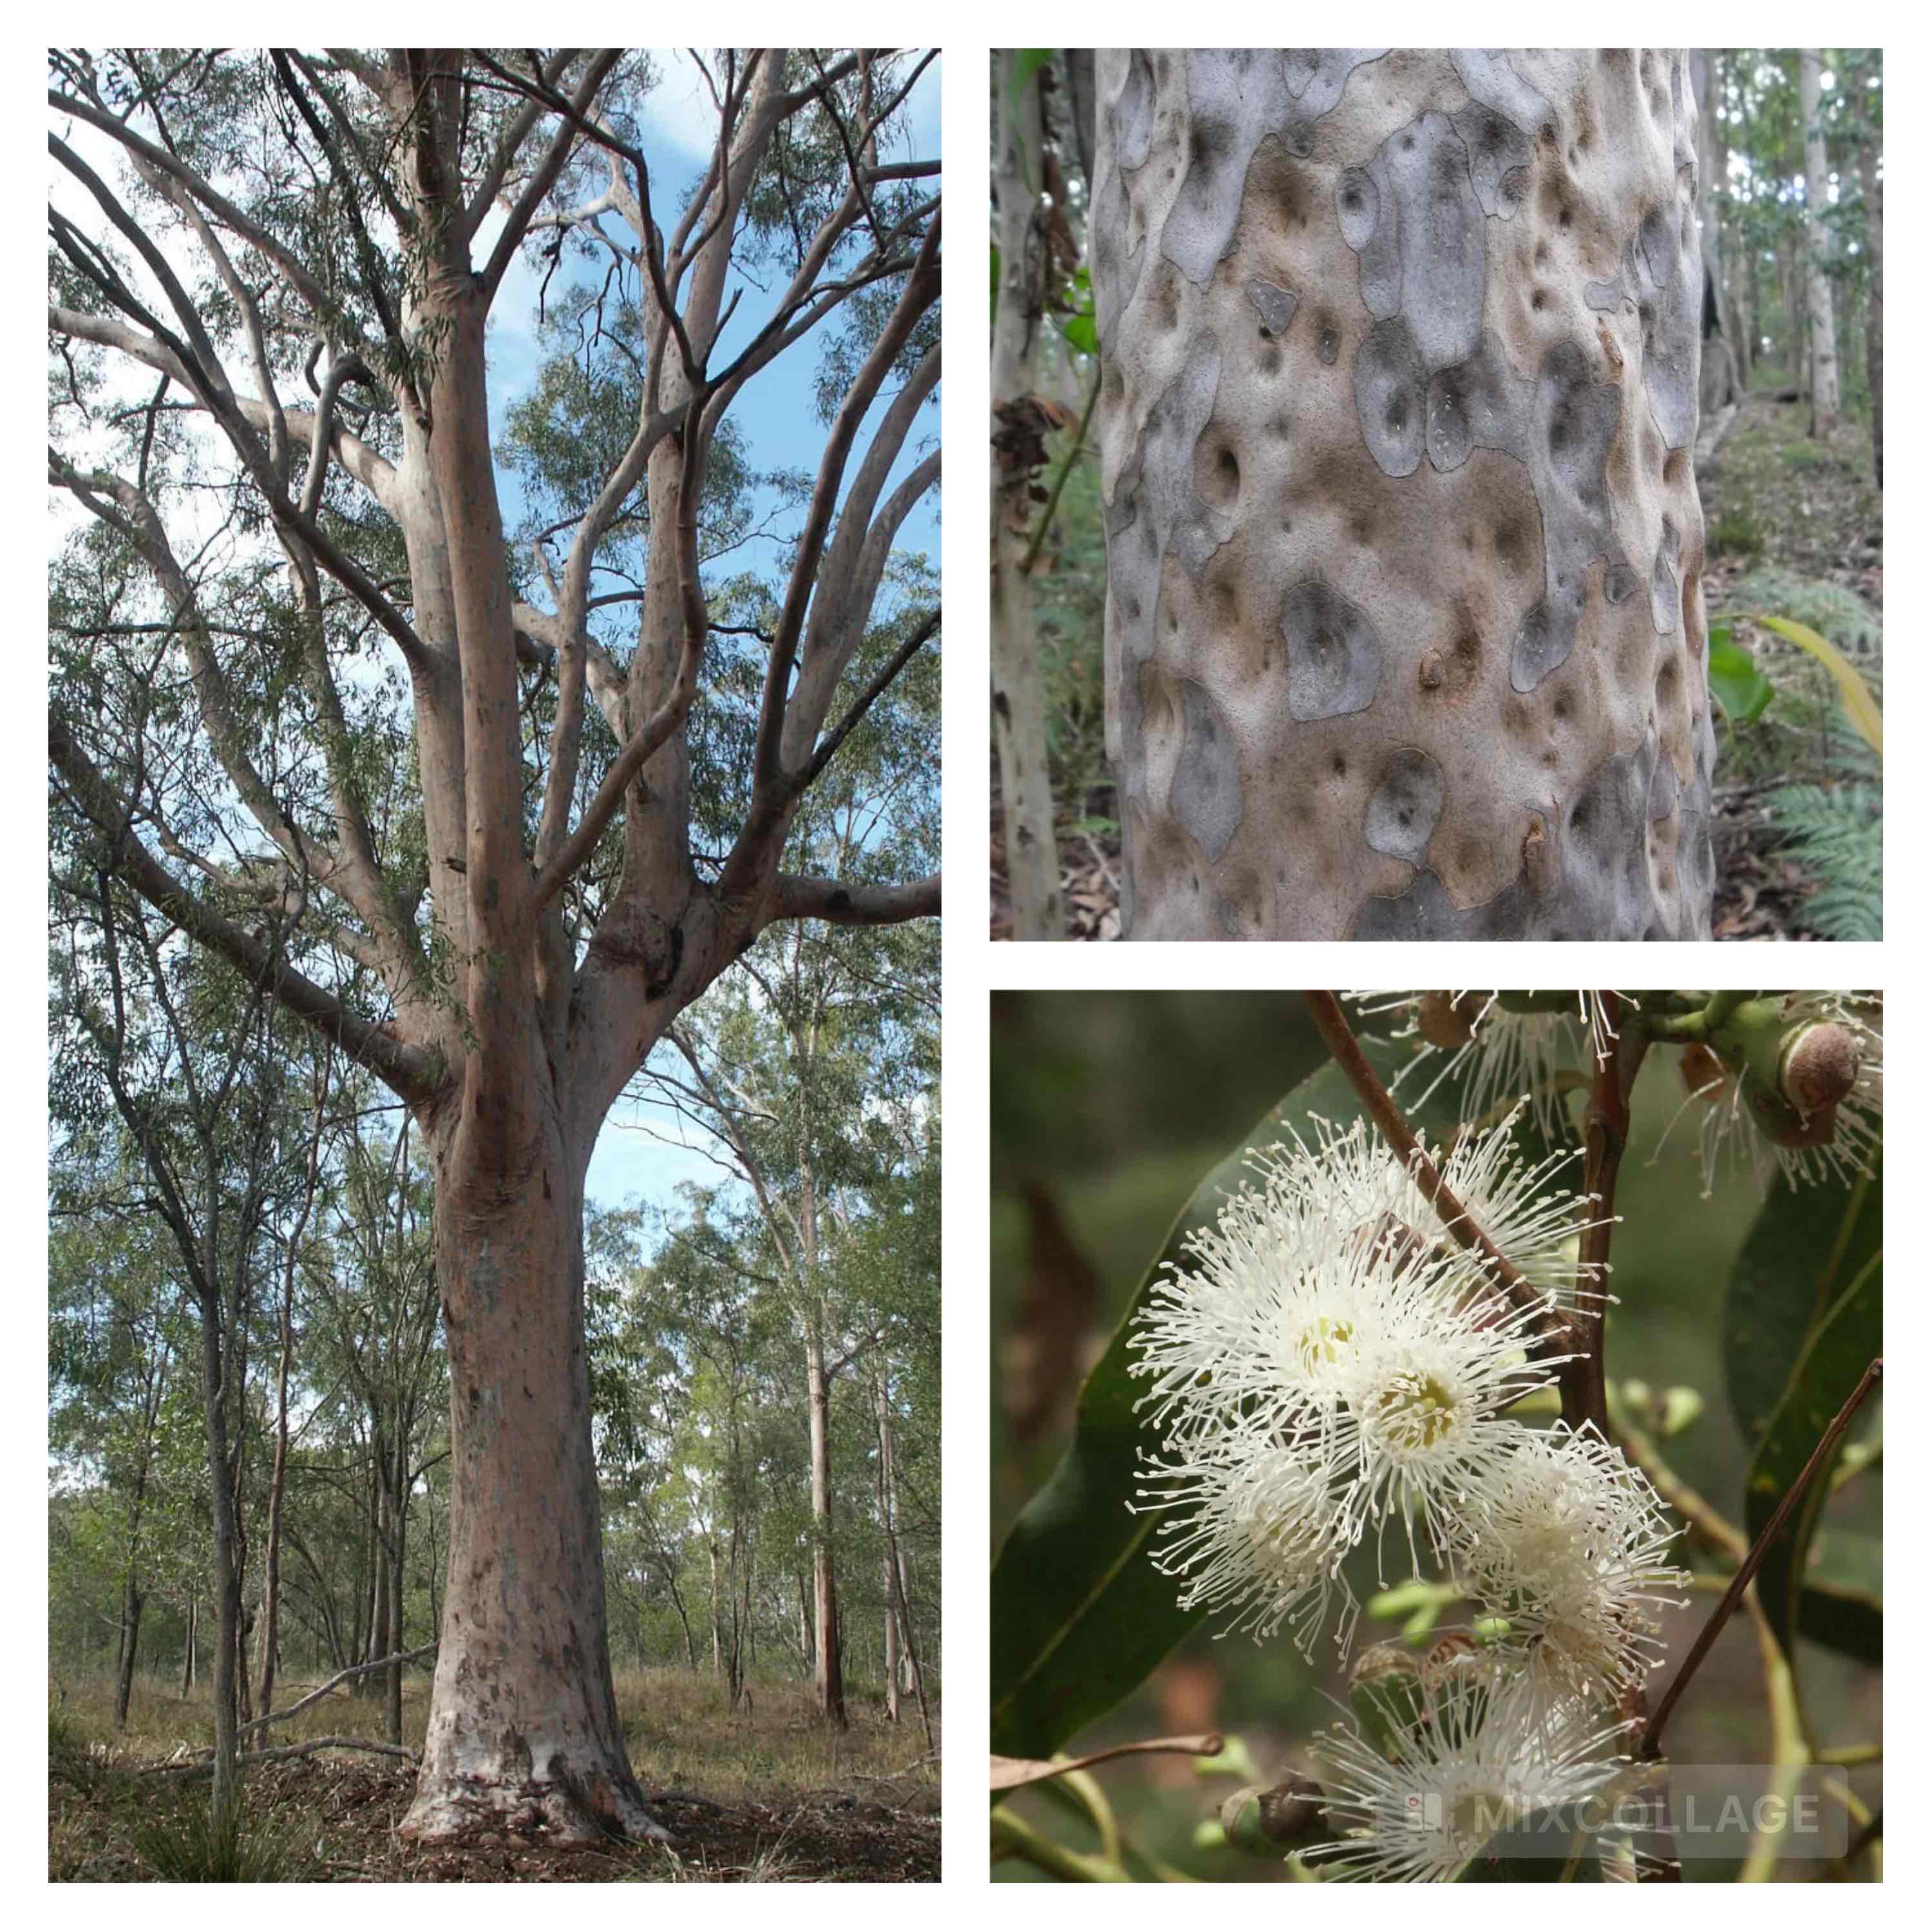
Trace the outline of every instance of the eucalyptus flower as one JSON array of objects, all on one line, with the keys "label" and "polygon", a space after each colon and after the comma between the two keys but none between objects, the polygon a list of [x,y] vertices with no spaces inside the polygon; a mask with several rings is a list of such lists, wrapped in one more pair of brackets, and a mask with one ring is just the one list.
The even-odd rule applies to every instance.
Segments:
[{"label": "eucalyptus flower", "polygon": [[1338,1588],[1345,1606],[1340,1627],[1343,1641],[1354,1624],[1354,1600],[1337,1570],[1349,1546],[1346,1516],[1322,1464],[1252,1428],[1234,1428],[1227,1432],[1172,1443],[1168,1456],[1147,1462],[1138,1509],[1178,1512],[1160,1526],[1153,1561],[1163,1573],[1186,1579],[1178,1600],[1182,1610],[1229,1613],[1221,1635],[1243,1631],[1263,1640],[1288,1625],[1304,1654],[1310,1652]]},{"label": "eucalyptus flower", "polygon": [[1532,1120],[1545,1138],[1555,1142],[1573,1137],[1561,1076],[1587,1071],[1606,1058],[1610,1034],[1603,994],[1584,990],[1575,992],[1576,1010],[1517,1011],[1505,1006],[1497,992],[1437,991],[1391,996],[1359,994],[1352,996],[1366,1017],[1400,1018],[1389,1036],[1418,1041],[1418,1052],[1393,1083],[1396,1092],[1426,1078],[1413,1104],[1424,1104],[1446,1079],[1461,1082],[1461,1111],[1466,1119],[1481,1123],[1498,1109],[1526,1101]]},{"label": "eucalyptus flower", "polygon": [[1330,1821],[1340,1835],[1304,1854],[1328,1877],[1357,1881],[1440,1882],[1452,1880],[1502,1831],[1532,1824],[1546,1811],[1580,1803],[1603,1790],[1624,1766],[1625,1724],[1605,1720],[1585,1701],[1552,1698],[1532,1675],[1480,1652],[1424,1672],[1414,1693],[1420,1704],[1413,1721],[1399,1723],[1372,1739],[1353,1724],[1332,1727],[1315,1742]]},{"label": "eucalyptus flower", "polygon": [[1470,1490],[1468,1509],[1455,1535],[1454,1564],[1474,1594],[1509,1624],[1509,1645],[1526,1650],[1535,1673],[1570,1694],[1611,1699],[1640,1684],[1660,1659],[1658,1611],[1682,1605],[1688,1574],[1668,1560],[1677,1532],[1648,1478],[1590,1424],[1577,1431],[1560,1422],[1546,1430],[1522,1429],[1492,1457]]}]

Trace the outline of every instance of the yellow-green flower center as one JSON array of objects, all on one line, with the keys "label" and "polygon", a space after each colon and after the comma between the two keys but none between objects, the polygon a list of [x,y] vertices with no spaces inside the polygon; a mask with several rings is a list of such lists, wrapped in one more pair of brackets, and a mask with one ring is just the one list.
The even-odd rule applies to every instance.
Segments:
[{"label": "yellow-green flower center", "polygon": [[1460,1425],[1462,1407],[1453,1390],[1439,1378],[1431,1375],[1404,1374],[1398,1378],[1379,1395],[1378,1406],[1384,1431],[1398,1444],[1412,1449],[1432,1449]]}]

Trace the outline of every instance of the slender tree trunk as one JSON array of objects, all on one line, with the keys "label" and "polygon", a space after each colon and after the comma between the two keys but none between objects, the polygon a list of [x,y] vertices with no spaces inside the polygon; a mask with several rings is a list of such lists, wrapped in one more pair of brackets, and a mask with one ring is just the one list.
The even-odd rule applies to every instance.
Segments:
[{"label": "slender tree trunk", "polygon": [[145,1598],[131,1566],[124,1580],[114,1708],[113,1724],[117,1732],[126,1729],[137,1656],[139,1633]]},{"label": "slender tree trunk", "polygon": [[[216,1639],[212,1678],[214,1730],[212,1802],[218,1813],[232,1801],[236,1785],[238,1722],[238,1673],[240,1663],[242,1581],[238,1558],[238,1535],[227,1418],[228,1394],[219,1312],[204,1302],[201,1322],[202,1390],[214,1546],[212,1588],[216,1615]],[[208,1280],[219,1280],[218,1261],[206,1270]],[[190,1660],[194,1646],[190,1622]]]},{"label": "slender tree trunk", "polygon": [[815,1659],[814,1681],[819,1714],[826,1721],[842,1730],[847,1724],[832,1539],[832,1488],[830,1463],[830,1390],[822,1334],[816,1318],[807,1322],[808,1402],[810,1444],[810,1492],[813,1526],[812,1573]]},{"label": "slender tree trunk", "polygon": [[1867,374],[1871,411],[1871,440],[1874,482],[1882,488],[1882,184],[1879,173],[1880,155],[1876,145],[1868,142],[1860,150],[1858,165],[1865,211],[1866,242],[1871,264],[1866,325]]},{"label": "slender tree trunk", "polygon": [[390,1572],[388,1654],[397,1659],[386,1673],[388,1736],[390,1743],[403,1743],[402,1708],[404,1666],[400,1660],[406,1650],[404,1590],[406,1570],[407,1430],[398,1429],[392,1486],[392,1546],[388,1553]]},{"label": "slender tree trunk", "polygon": [[1728,286],[1732,265],[1726,257],[1720,198],[1724,183],[1723,150],[1711,104],[1716,80],[1713,56],[1706,50],[1691,52],[1691,70],[1695,88],[1699,146],[1699,199],[1701,256],[1707,286],[1703,322],[1702,401],[1706,408],[1723,407],[1738,400],[1744,388],[1732,319],[1734,308]]},{"label": "slender tree trunk", "polygon": [[1694,206],[1695,107],[1681,50],[1376,51],[1102,50],[1092,269],[1101,358],[1101,491],[1108,545],[1108,704],[1122,809],[1125,934],[1136,939],[1706,938],[1714,868],[1708,818],[1715,742],[1707,688],[1702,515],[1694,478],[1702,279]]},{"label": "slender tree trunk", "polygon": [[993,168],[1001,254],[991,364],[993,446],[992,519],[992,695],[1015,938],[1027,941],[1063,937],[1058,866],[1045,720],[1045,700],[1030,587],[1022,569],[1036,508],[1030,494],[1044,452],[1040,438],[1046,423],[1034,400],[1036,362],[1046,321],[1037,295],[1045,239],[1037,220],[1042,182],[1042,120],[1038,76],[1020,83],[1012,75],[1012,56],[995,52],[998,125]]},{"label": "slender tree trunk", "polygon": [[441,1642],[417,1795],[400,1829],[406,1838],[432,1842],[480,1828],[545,1831],[553,1843],[592,1843],[607,1835],[666,1837],[646,1808],[627,1758],[611,1678],[584,1312],[583,1186],[589,1148],[572,1149],[553,1125],[512,1175],[470,1164],[462,1133],[434,1142],[436,1181],[434,1246],[447,1343],[451,1393],[451,1505]]},{"label": "slender tree trunk", "polygon": [[324,1056],[319,1069],[301,1207],[286,1248],[280,1313],[276,1432],[268,1501],[263,1566],[260,1709],[265,1715],[271,1712],[278,1660],[281,1520],[289,1445],[289,1385],[292,1351],[292,1303],[301,1248],[314,1202],[332,1056]]},{"label": "slender tree trunk", "polygon": [[193,1693],[196,1682],[197,1606],[196,1594],[191,1587],[188,1595],[186,1612],[186,1646],[181,1695],[184,1700]]},{"label": "slender tree trunk", "polygon": [[1805,48],[1799,52],[1800,100],[1804,135],[1805,214],[1804,280],[1809,326],[1811,407],[1810,434],[1814,438],[1827,438],[1835,427],[1840,411],[1840,382],[1831,285],[1827,268],[1828,237],[1823,217],[1828,192],[1828,174],[1821,113],[1821,50]]}]

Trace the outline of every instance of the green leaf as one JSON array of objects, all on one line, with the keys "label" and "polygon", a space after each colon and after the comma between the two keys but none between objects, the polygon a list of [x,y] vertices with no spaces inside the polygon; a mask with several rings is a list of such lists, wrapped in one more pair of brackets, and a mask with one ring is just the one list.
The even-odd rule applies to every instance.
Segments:
[{"label": "green leaf", "polygon": [[[1079,1396],[1073,1441],[1059,1466],[1015,1523],[994,1564],[991,1586],[992,1750],[1006,1756],[1045,1757],[1131,1692],[1199,1621],[1202,1612],[1180,1610],[1178,1582],[1156,1570],[1149,1558],[1156,1520],[1129,1510],[1138,1478],[1138,1454],[1159,1447],[1156,1434],[1144,1428],[1135,1406],[1145,1385],[1130,1374],[1130,1324],[1169,1262],[1179,1260],[1186,1238],[1214,1220],[1225,1197],[1243,1184],[1250,1151],[1283,1139],[1282,1117],[1298,1127],[1312,1114],[1344,1126],[1360,1116],[1360,1106],[1342,1073],[1330,1063],[1299,1085],[1203,1180],[1180,1216]],[[1385,1081],[1407,1058],[1406,1048],[1370,1040],[1364,1049]],[[1411,1114],[1418,1126],[1438,1132],[1449,1118],[1448,1096]]]},{"label": "green leaf", "polygon": [[1082,354],[1092,356],[1098,353],[1097,334],[1092,313],[1089,310],[1075,314],[1060,322],[1060,332],[1070,346]]},{"label": "green leaf", "polygon": [[1733,725],[1755,723],[1774,695],[1773,686],[1762,676],[1750,653],[1731,640],[1729,630],[1713,628],[1710,634],[1708,658],[1709,685],[1713,694]]},{"label": "green leaf", "polygon": [[1015,91],[1025,86],[1042,68],[1050,62],[1054,50],[1023,48],[1014,50],[1012,56],[1012,70],[1010,84]]},{"label": "green leaf", "polygon": [[1724,1314],[1724,1349],[1730,1406],[1747,1444],[1755,1447],[1784,1395],[1808,1333],[1838,1298],[1852,1273],[1882,1241],[1882,1190],[1880,1180],[1862,1176],[1851,1182],[1794,1188],[1778,1185],[1767,1199],[1732,1268]]},{"label": "green leaf", "polygon": [[[1753,1460],[1746,1489],[1747,1532],[1754,1542],[1796,1479],[1828,1426],[1882,1346],[1882,1254],[1875,1246],[1856,1259],[1849,1284],[1808,1338]],[[1812,1543],[1829,1490],[1830,1466],[1821,1469],[1761,1564],[1756,1586],[1768,1622],[1786,1656],[1792,1656],[1803,1619],[1802,1599]]]},{"label": "green leaf", "polygon": [[1838,688],[1841,704],[1853,727],[1874,752],[1882,755],[1882,722],[1878,705],[1865,681],[1852,663],[1818,632],[1793,620],[1756,614],[1755,620],[1810,654],[1827,668]]}]

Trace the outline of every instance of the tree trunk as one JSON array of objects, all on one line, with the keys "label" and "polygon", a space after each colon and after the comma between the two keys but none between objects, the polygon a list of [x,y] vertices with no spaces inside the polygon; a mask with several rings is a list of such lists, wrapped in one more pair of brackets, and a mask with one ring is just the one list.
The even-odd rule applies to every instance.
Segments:
[{"label": "tree trunk", "polygon": [[286,1268],[280,1326],[276,1433],[268,1496],[263,1572],[260,1708],[263,1714],[272,1711],[279,1641],[280,1564],[283,1504],[289,1445],[288,1396],[292,1340],[291,1319],[294,1259],[292,1251]]},{"label": "tree trunk", "polygon": [[998,112],[993,187],[998,206],[1000,264],[992,342],[992,655],[994,730],[1000,773],[1014,938],[1027,941],[1063,937],[1058,855],[1046,732],[1044,691],[1030,586],[1022,569],[1036,508],[1030,493],[1045,453],[1040,437],[1048,423],[1034,399],[1036,359],[1046,322],[1038,295],[1045,240],[1037,220],[1044,146],[1039,76],[1016,83],[1011,56],[994,53]]},{"label": "tree trunk", "polygon": [[1698,132],[1700,235],[1706,290],[1701,328],[1702,355],[1700,399],[1703,407],[1715,410],[1739,399],[1743,384],[1732,320],[1734,308],[1728,291],[1731,265],[1726,257],[1720,200],[1725,179],[1717,120],[1710,107],[1716,81],[1711,53],[1698,49],[1690,55]]},{"label": "tree trunk", "polygon": [[1840,383],[1831,286],[1826,266],[1828,239],[1823,218],[1829,185],[1824,134],[1820,118],[1821,56],[1819,50],[1799,50],[1800,105],[1804,130],[1805,191],[1804,285],[1809,327],[1811,408],[1810,433],[1814,438],[1827,438],[1836,425],[1840,409]]},{"label": "tree trunk", "polygon": [[[214,1810],[219,1814],[233,1799],[237,1774],[242,1582],[238,1554],[238,1540],[227,1421],[228,1394],[219,1316],[205,1303],[201,1312],[202,1390],[214,1549],[212,1586],[217,1621],[212,1681],[214,1731],[212,1796]],[[212,1256],[208,1280],[219,1280],[218,1256]],[[190,1621],[190,1670],[192,1672],[193,1624]]]},{"label": "tree trunk", "polygon": [[829,1387],[823,1340],[816,1320],[808,1322],[807,1357],[810,1452],[810,1492],[812,1519],[814,1683],[820,1715],[841,1730],[847,1724],[833,1552],[830,1449]]},{"label": "tree trunk", "polygon": [[391,1546],[387,1554],[389,1565],[388,1654],[396,1659],[386,1673],[388,1738],[392,1744],[403,1743],[402,1701],[404,1664],[400,1660],[406,1650],[404,1601],[408,1447],[408,1429],[399,1427],[391,1485]]},{"label": "tree trunk", "polygon": [[1871,440],[1874,482],[1882,488],[1882,184],[1879,174],[1880,154],[1876,145],[1868,142],[1860,150],[1858,164],[1864,200],[1866,238],[1871,264],[1866,326],[1867,371],[1871,412]]},{"label": "tree trunk", "polygon": [[114,1706],[113,1723],[116,1731],[125,1731],[136,1662],[140,1628],[145,1598],[131,1568],[124,1581]]},{"label": "tree trunk", "polygon": [[190,1696],[196,1684],[196,1598],[191,1588],[188,1600],[186,1614],[186,1649],[182,1680],[182,1694],[184,1700]]},{"label": "tree trunk", "polygon": [[417,1793],[400,1831],[418,1843],[447,1840],[475,1830],[544,1831],[552,1843],[592,1843],[607,1836],[668,1837],[646,1810],[626,1756],[610,1672],[584,1313],[583,1178],[589,1152],[568,1148],[553,1123],[514,1174],[481,1172],[460,1130],[436,1142],[434,1243],[451,1378],[451,1488],[446,1595],[434,1684]]},{"label": "tree trunk", "polygon": [[1100,481],[1108,545],[1108,718],[1122,807],[1124,932],[1140,939],[1708,938],[1713,880],[1701,513],[1693,476],[1702,283],[1694,205],[1695,114],[1683,52],[1115,50],[1097,56],[1100,118],[1092,269],[1101,352]]}]

